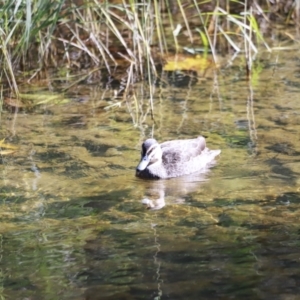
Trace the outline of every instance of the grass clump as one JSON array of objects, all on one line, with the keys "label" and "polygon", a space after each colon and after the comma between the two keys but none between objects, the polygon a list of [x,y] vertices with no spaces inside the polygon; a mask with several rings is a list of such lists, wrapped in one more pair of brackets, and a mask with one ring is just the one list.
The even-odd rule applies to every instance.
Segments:
[{"label": "grass clump", "polygon": [[[86,70],[94,68],[99,69],[104,69],[111,75],[114,71],[116,66],[123,68],[126,79],[124,85],[126,89],[133,83],[141,79],[153,77],[156,73],[156,67],[158,63],[162,64],[169,52],[175,53],[182,52],[184,48],[190,52],[196,51],[200,48],[201,52],[211,52],[217,61],[217,53],[231,52],[244,53],[248,63],[249,73],[251,69],[252,54],[258,52],[258,45],[262,43],[268,48],[263,38],[258,16],[264,20],[270,21],[270,16],[259,6],[259,2],[253,1],[240,2],[236,1],[202,1],[188,0],[184,2],[180,0],[176,2],[167,0],[161,1],[148,1],[120,0],[110,1],[88,0],[13,0],[9,1],[1,0],[0,17],[1,22],[0,31],[0,62],[2,67],[0,75],[10,89],[18,96],[19,72],[24,76],[26,80],[31,80],[43,70],[50,67]],[[286,19],[291,20],[293,16],[298,16],[296,6],[292,6],[289,10]],[[269,11],[274,10],[272,3],[267,1],[265,6]]]}]

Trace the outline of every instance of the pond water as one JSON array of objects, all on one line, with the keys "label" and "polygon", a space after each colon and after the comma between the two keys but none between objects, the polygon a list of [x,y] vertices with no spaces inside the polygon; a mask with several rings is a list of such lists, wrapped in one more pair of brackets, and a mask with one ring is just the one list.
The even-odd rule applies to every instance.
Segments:
[{"label": "pond water", "polygon": [[[21,109],[17,112],[3,111],[1,115],[1,135],[5,142],[18,147],[10,154],[2,155],[1,208],[1,263],[0,294],[2,299],[253,299],[297,299],[300,291],[300,238],[300,105],[299,50],[264,54],[255,61],[252,83],[247,82],[242,62],[220,70],[190,86],[179,88],[169,85],[156,87],[153,99],[155,121],[151,121],[148,90],[137,84],[135,93],[141,102],[113,100],[110,91],[104,90],[99,85],[77,84],[64,96],[70,100],[61,104],[46,103],[30,109]],[[223,150],[215,167],[205,174],[158,181],[147,181],[135,178],[135,168],[140,158],[140,147],[143,140],[153,134],[158,141],[206,136],[208,148]],[[47,95],[48,91],[36,89],[31,94]]]}]

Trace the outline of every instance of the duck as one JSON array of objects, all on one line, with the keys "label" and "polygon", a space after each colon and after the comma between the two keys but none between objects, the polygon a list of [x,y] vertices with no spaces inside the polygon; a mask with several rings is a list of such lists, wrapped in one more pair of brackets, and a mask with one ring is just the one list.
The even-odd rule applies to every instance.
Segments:
[{"label": "duck", "polygon": [[136,169],[136,176],[140,178],[149,179],[164,179],[186,175],[187,175],[197,172],[204,172],[215,163],[215,157],[221,153],[221,150],[211,150],[206,147],[206,139],[202,136],[196,137],[198,138],[167,141],[160,144],[153,138],[150,138],[144,141],[142,145],[141,155],[141,159]]}]

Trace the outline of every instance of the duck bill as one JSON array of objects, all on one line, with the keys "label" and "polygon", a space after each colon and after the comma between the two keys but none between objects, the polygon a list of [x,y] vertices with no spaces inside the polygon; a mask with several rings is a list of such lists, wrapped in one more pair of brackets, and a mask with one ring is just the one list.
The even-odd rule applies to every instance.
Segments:
[{"label": "duck bill", "polygon": [[139,172],[145,170],[148,165],[150,161],[147,155],[146,155],[143,157],[142,158],[140,162],[136,168],[137,171]]}]

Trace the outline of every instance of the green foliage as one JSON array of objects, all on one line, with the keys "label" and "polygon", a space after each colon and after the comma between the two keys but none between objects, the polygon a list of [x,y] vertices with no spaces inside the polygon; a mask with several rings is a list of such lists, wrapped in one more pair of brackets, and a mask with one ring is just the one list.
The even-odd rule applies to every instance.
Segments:
[{"label": "green foliage", "polygon": [[[65,0],[57,1],[45,1],[41,0],[37,1],[25,0],[14,0],[10,1],[1,1],[0,18],[2,22],[0,29],[0,45],[1,49],[0,58],[0,63],[5,67],[0,71],[4,72],[10,86],[18,96],[18,88],[14,74],[19,67],[21,61],[26,63],[29,50],[38,54],[36,62],[42,66],[42,60],[46,55],[52,41],[54,31],[58,25],[58,21],[62,16],[61,11]],[[2,77],[3,73],[0,73],[0,77]]]}]

